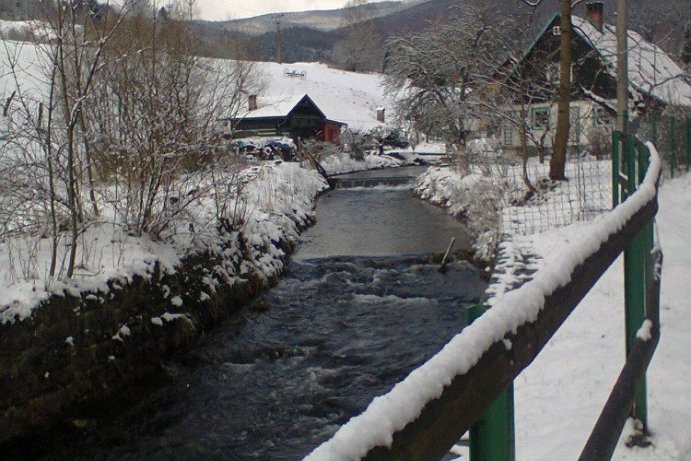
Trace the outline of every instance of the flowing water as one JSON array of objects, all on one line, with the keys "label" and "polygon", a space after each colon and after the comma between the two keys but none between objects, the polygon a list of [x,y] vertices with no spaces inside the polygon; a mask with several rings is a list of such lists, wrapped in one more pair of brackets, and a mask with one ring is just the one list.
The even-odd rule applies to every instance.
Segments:
[{"label": "flowing water", "polygon": [[[317,224],[304,234],[304,242],[291,262],[288,275],[235,318],[211,332],[194,351],[166,365],[167,380],[86,439],[43,459],[98,460],[273,460],[299,460],[336,431],[339,426],[364,409],[372,398],[385,392],[442,347],[455,334],[463,328],[465,307],[478,301],[486,285],[475,268],[464,262],[452,263],[444,275],[429,260],[429,254],[444,252],[452,235],[462,247],[468,244],[464,228],[442,211],[412,197],[408,187],[333,190],[318,199]],[[401,170],[379,175],[411,175],[410,171]]]}]

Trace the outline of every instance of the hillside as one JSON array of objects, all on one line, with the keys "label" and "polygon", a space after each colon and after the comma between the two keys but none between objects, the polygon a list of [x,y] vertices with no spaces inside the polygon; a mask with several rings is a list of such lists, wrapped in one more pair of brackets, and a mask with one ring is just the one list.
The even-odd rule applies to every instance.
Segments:
[{"label": "hillside", "polygon": [[[518,0],[417,0],[410,2],[389,2],[377,3],[376,16],[361,23],[361,27],[370,27],[377,31],[383,41],[392,36],[401,34],[418,33],[449,17],[449,12],[456,8],[480,8],[491,12],[494,17],[517,17],[527,27],[536,30],[558,9],[558,0],[544,0],[530,18],[530,9]],[[347,36],[348,30],[343,27],[343,19],[349,9],[342,10],[289,13],[281,18],[283,61],[332,61],[332,52],[335,46]],[[656,43],[668,52],[680,63],[691,60],[687,50],[691,49],[691,34],[686,33],[687,24],[691,23],[691,11],[687,8],[685,0],[663,0],[652,5],[644,0],[631,0],[629,7],[630,28],[639,32],[645,38]],[[275,59],[275,32],[277,15],[265,15],[256,18],[222,22],[197,21],[192,26],[202,42],[214,43],[214,38],[231,36],[247,44],[247,58],[266,61]],[[607,22],[613,23],[615,19],[616,0],[605,0],[605,16]],[[584,16],[585,5],[575,7],[574,14]],[[372,67],[377,71],[381,66]]]},{"label": "hillside", "polygon": [[[257,62],[256,67],[263,90],[259,92],[258,103],[260,108],[266,97],[273,99],[284,96],[308,94],[329,119],[345,123],[353,130],[367,130],[380,125],[376,119],[376,109],[381,106],[385,107],[388,114],[392,113],[392,101],[385,95],[382,75],[373,73],[369,74],[349,72],[329,67],[320,63],[279,64],[270,62]],[[285,71],[305,74],[304,78],[285,76]]]},{"label": "hillside", "polygon": [[425,2],[427,0],[408,0],[406,1],[386,1],[372,4],[370,9],[364,6],[349,7],[335,10],[319,10],[299,12],[261,15],[256,17],[221,22],[217,24],[226,29],[251,35],[260,35],[268,32],[273,33],[276,29],[276,22],[280,21],[282,30],[287,30],[296,27],[304,27],[320,31],[332,31],[341,27],[347,18],[367,13],[376,17],[381,17],[395,14],[406,10],[417,4]]}]

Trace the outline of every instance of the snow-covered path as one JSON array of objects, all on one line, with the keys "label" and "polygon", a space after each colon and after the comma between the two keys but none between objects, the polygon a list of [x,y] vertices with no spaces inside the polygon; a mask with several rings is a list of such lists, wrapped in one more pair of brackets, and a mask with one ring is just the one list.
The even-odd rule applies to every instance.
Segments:
[{"label": "snow-covered path", "polygon": [[[530,367],[517,378],[515,388],[517,459],[534,461],[577,458],[624,363],[623,266],[621,257],[603,276]],[[691,174],[665,183],[660,190],[660,209],[657,219],[657,227],[665,257],[662,281],[661,340],[650,367],[648,375],[649,422],[653,445],[648,448],[627,448],[623,443],[626,430],[612,459],[631,461],[682,461],[691,459],[691,359],[691,306],[688,295],[688,283],[691,278],[691,247],[687,239],[691,231]],[[577,224],[524,238],[537,255],[548,255],[556,249],[569,244],[569,238],[587,231],[588,223]]]}]

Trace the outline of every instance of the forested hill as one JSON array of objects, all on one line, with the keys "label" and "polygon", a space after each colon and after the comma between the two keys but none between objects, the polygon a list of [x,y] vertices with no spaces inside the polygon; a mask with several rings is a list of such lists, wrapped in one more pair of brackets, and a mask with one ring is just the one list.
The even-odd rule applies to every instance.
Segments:
[{"label": "forested hill", "polygon": [[[559,0],[543,0],[530,18],[530,10],[523,0],[410,0],[405,1],[389,1],[334,10],[266,15],[254,18],[217,22],[195,21],[191,23],[200,54],[217,57],[236,57],[266,61],[276,60],[277,54],[276,21],[281,21],[280,49],[282,61],[327,61],[349,70],[364,71],[381,71],[386,39],[394,35],[418,33],[448,19],[451,11],[467,8],[487,9],[496,18],[521,16],[521,22],[536,31],[558,8]],[[691,11],[688,7],[688,0],[629,0],[629,27],[639,32],[644,38],[659,45],[688,70],[691,63]],[[0,19],[28,19],[41,18],[45,9],[44,0],[0,0]],[[615,18],[616,0],[605,0],[605,22],[613,23]],[[581,3],[574,9],[574,14],[584,16],[585,5]],[[87,3],[103,3],[96,0],[71,0]]]},{"label": "forested hill", "polygon": [[[522,0],[430,0],[409,3],[407,8],[399,8],[387,14],[360,15],[359,29],[366,31],[359,38],[366,37],[367,45],[364,51],[383,46],[387,38],[394,35],[416,33],[427,29],[448,18],[451,11],[469,7],[487,9],[497,17],[521,16],[521,22],[536,31],[558,8],[559,0],[544,0],[530,19],[530,10]],[[342,26],[334,29],[332,21],[328,28],[322,25],[303,22],[298,26],[285,27],[284,23],[290,25],[290,13],[282,19],[281,43],[282,59],[289,61],[329,61],[351,70],[380,70],[383,62],[383,53],[379,53],[371,59],[365,59],[364,65],[359,67],[343,60],[342,55],[348,56],[358,52],[358,47],[348,47],[349,35],[354,26],[344,19]],[[643,0],[629,0],[629,18],[630,28],[640,32],[645,38],[658,44],[679,62],[688,68],[691,61],[691,14],[686,0],[662,0],[654,2]],[[241,22],[232,21],[220,23],[200,21],[194,25],[202,41],[223,36],[241,37],[249,46],[245,47],[251,59],[264,60],[274,60],[276,56],[276,34],[274,29],[258,34],[250,34],[237,27]],[[615,22],[616,0],[605,0],[605,20],[610,23]],[[585,4],[578,4],[573,13],[582,17],[585,13]]]}]

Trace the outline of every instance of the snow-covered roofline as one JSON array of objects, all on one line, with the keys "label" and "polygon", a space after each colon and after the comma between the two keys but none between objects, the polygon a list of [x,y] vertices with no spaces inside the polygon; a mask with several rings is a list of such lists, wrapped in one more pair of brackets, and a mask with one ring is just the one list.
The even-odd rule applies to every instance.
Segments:
[{"label": "snow-covered roofline", "polygon": [[[647,95],[664,104],[669,105],[691,107],[691,84],[683,70],[659,47],[643,39],[641,35],[628,29],[628,74],[631,90]],[[597,52],[612,76],[616,76],[616,27],[610,24],[604,24],[601,32],[589,20],[576,16],[572,16],[573,31]],[[553,22],[561,16],[557,12],[547,21],[535,38],[523,52],[522,61],[530,54],[542,36],[546,33]]]},{"label": "snow-covered roofline", "polygon": [[283,118],[288,117],[291,111],[302,101],[306,99],[314,106],[319,114],[328,122],[343,125],[347,125],[346,123],[336,120],[329,119],[309,95],[305,93],[293,94],[278,96],[257,96],[257,108],[251,110],[247,109],[241,110],[232,120],[253,120],[279,118]]},{"label": "snow-covered roofline", "polygon": [[[628,53],[628,72],[629,84],[634,90],[652,97],[665,104],[684,106],[691,106],[691,86],[683,70],[658,46],[643,39],[641,35],[628,29],[627,33]],[[608,24],[604,24],[601,32],[588,20],[573,15],[572,20],[575,32],[579,35],[598,52],[612,75],[616,75],[617,39],[615,26]]]}]

